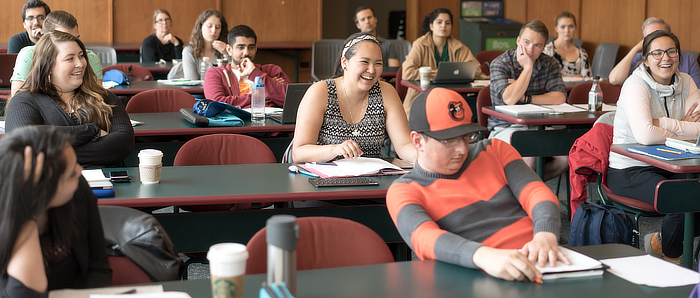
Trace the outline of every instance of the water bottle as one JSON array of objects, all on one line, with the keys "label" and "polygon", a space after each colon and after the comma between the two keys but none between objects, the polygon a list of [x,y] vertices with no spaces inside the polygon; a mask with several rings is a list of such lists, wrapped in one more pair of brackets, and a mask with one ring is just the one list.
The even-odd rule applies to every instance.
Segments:
[{"label": "water bottle", "polygon": [[254,82],[251,87],[251,106],[252,122],[264,122],[265,116],[265,86],[263,82],[261,77],[256,77]]},{"label": "water bottle", "polygon": [[589,92],[588,99],[588,108],[589,112],[596,113],[601,113],[602,111],[603,99],[603,95],[602,90],[599,83],[600,77],[595,75],[593,78],[593,84]]},{"label": "water bottle", "polygon": [[296,223],[296,217],[291,215],[275,215],[268,219],[266,223],[267,232],[266,236],[267,244],[267,284],[284,282],[293,296],[296,296],[296,257],[297,241],[299,238],[299,227]]},{"label": "water bottle", "polygon": [[210,62],[210,58],[208,57],[203,57],[200,66],[200,80],[204,80],[205,76],[205,74],[212,66]]}]

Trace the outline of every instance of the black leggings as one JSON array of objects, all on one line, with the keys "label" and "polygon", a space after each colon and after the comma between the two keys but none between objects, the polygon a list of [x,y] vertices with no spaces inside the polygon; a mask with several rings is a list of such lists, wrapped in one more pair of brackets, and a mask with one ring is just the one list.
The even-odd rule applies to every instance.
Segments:
[{"label": "black leggings", "polygon": [[[679,179],[685,179],[687,174],[681,174],[669,172],[652,166],[647,166],[643,167],[632,167],[621,170],[617,169],[609,168],[607,174],[607,183],[608,187],[614,194],[639,200],[654,205],[655,192],[657,184],[662,180]],[[667,214],[663,219],[661,228],[662,248],[664,255],[671,258],[679,257],[682,253],[682,245],[684,226],[684,214]],[[696,236],[700,235],[700,221],[696,220]]]}]

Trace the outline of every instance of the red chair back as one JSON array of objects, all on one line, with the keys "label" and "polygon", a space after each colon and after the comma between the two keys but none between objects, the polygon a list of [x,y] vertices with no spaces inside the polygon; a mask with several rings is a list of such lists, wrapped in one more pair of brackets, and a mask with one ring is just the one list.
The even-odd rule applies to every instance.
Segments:
[{"label": "red chair back", "polygon": [[491,61],[502,54],[505,51],[497,50],[488,50],[486,51],[482,51],[477,54],[476,54],[475,58],[480,62],[482,72],[487,75],[490,75],[490,71],[489,69]]},{"label": "red chair back", "polygon": [[168,112],[179,112],[180,108],[187,108],[192,109],[196,101],[192,95],[184,91],[175,89],[155,89],[141,92],[133,96],[128,102],[126,106],[127,113],[145,113]]},{"label": "red chair back", "polygon": [[407,87],[401,85],[402,77],[402,67],[399,67],[396,73],[395,88],[402,102],[404,101],[407,91]]},{"label": "red chair back", "polygon": [[[299,226],[299,239],[297,245],[297,270],[303,270],[340,267],[366,265],[393,262],[394,258],[383,239],[375,232],[362,224],[350,220],[331,217],[304,217],[296,219]],[[256,274],[265,273],[267,268],[267,257],[266,228],[263,228],[254,235],[247,244],[249,255],[245,274]]]},{"label": "red chair back", "polygon": [[153,282],[145,272],[128,258],[123,256],[107,256],[112,270],[112,280],[111,285],[114,286],[136,284],[152,283]]},{"label": "red chair back", "polygon": [[476,102],[478,124],[482,126],[487,127],[488,123],[488,115],[482,112],[482,107],[492,106],[492,102],[490,96],[490,87],[486,86],[480,90],[477,96],[477,104]]},{"label": "red chair back", "polygon": [[215,165],[250,164],[276,163],[275,156],[266,144],[259,140],[250,136],[233,134],[214,134],[197,137],[185,143],[179,150],[176,155],[174,162],[174,166]]},{"label": "red chair back", "polygon": [[154,78],[151,72],[147,69],[139,65],[131,64],[116,64],[114,65],[106,66],[102,68],[102,72],[104,73],[108,70],[112,69],[116,69],[121,71],[125,73],[131,81],[153,81]]},{"label": "red chair back", "polygon": [[[578,85],[573,88],[569,94],[568,99],[569,104],[588,104],[588,94],[592,86],[592,82],[587,82]],[[601,82],[600,84],[603,95],[603,99],[604,103],[609,104],[616,104],[620,94],[622,86],[617,85],[613,85],[605,82]]]}]

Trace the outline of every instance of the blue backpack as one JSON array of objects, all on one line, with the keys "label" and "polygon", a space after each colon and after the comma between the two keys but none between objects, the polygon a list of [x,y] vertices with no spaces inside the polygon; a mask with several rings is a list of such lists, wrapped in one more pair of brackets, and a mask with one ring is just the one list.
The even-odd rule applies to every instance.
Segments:
[{"label": "blue backpack", "polygon": [[119,70],[115,69],[110,69],[103,74],[103,81],[111,81],[115,82],[120,85],[130,85],[131,82],[128,76],[123,72]]},{"label": "blue backpack", "polygon": [[570,231],[568,242],[568,247],[595,245],[609,243],[619,243],[631,245],[634,231],[634,226],[632,221],[621,208],[608,205],[602,205],[591,202],[582,202],[578,208],[571,222]]}]

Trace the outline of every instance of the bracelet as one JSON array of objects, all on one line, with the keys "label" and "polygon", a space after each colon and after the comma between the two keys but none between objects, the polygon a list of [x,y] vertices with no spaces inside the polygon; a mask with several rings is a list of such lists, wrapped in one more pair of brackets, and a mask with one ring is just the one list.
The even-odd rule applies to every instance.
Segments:
[{"label": "bracelet", "polygon": [[532,96],[530,95],[526,95],[525,98],[525,103],[528,104],[532,102]]}]

